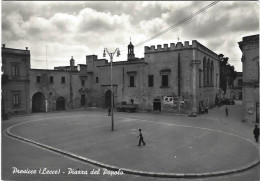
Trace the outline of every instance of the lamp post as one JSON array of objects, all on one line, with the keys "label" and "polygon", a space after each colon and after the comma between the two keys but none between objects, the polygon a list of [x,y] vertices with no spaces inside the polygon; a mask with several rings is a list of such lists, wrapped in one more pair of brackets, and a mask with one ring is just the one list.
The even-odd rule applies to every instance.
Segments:
[{"label": "lamp post", "polygon": [[110,69],[111,67],[110,71],[111,85],[111,125],[112,123],[111,128],[111,130],[114,131],[114,116],[113,112],[114,106],[113,86],[112,71],[113,56],[114,56],[116,52],[117,54],[117,58],[120,54],[120,51],[117,47],[116,50],[112,53],[110,53],[107,48],[105,48],[103,53],[103,57],[105,57],[107,52],[108,56],[109,54],[110,60],[110,65],[111,63]]}]

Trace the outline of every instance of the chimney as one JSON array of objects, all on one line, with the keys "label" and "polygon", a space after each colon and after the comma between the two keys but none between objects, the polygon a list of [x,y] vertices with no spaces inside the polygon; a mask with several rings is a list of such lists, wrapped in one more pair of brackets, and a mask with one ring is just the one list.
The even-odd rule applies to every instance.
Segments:
[{"label": "chimney", "polygon": [[5,44],[2,44],[2,48],[5,48]]},{"label": "chimney", "polygon": [[27,51],[28,49],[28,47],[24,47],[26,48]]}]

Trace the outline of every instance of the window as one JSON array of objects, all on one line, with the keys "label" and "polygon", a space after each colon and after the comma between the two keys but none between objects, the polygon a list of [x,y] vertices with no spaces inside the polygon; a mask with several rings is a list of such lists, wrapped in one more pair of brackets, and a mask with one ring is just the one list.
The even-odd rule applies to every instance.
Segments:
[{"label": "window", "polygon": [[207,79],[206,84],[208,87],[210,84],[210,63],[208,58],[207,64],[207,68],[206,66],[207,71],[207,75],[205,76],[207,76],[206,81]]},{"label": "window", "polygon": [[13,98],[12,99],[13,103],[13,107],[19,107],[20,105],[20,93],[16,92],[17,93],[13,93]]},{"label": "window", "polygon": [[40,83],[41,81],[41,77],[40,76],[36,76],[36,83]]},{"label": "window", "polygon": [[96,77],[96,83],[100,82],[99,81],[99,77]]},{"label": "window", "polygon": [[168,87],[168,75],[162,75],[162,87]]},{"label": "window", "polygon": [[64,84],[65,82],[65,77],[61,77],[61,83]]},{"label": "window", "polygon": [[214,65],[212,60],[211,62],[211,66],[210,70],[211,74],[210,72],[210,78],[211,86],[214,86],[213,78],[214,72]]},{"label": "window", "polygon": [[50,76],[49,81],[50,83],[54,83],[54,81],[53,76]]},{"label": "window", "polygon": [[199,87],[201,87],[201,75],[202,73],[199,69]]},{"label": "window", "polygon": [[154,85],[154,76],[152,75],[148,75],[148,87],[153,87]]},{"label": "window", "polygon": [[135,86],[134,83],[134,76],[130,76],[130,85],[128,86],[133,87]]},{"label": "window", "polygon": [[81,80],[81,85],[84,86],[85,85],[85,81],[83,80]]},{"label": "window", "polygon": [[16,65],[12,65],[12,75],[16,77],[19,76],[19,69],[18,65],[14,64]]},{"label": "window", "polygon": [[206,59],[204,56],[203,63],[203,86],[206,87]]}]

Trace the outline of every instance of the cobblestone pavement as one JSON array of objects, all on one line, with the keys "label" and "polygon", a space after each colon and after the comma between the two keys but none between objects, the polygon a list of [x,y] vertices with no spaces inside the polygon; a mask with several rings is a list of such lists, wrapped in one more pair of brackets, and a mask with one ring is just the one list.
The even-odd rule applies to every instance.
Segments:
[{"label": "cobblestone pavement", "polygon": [[[35,114],[19,117],[14,117],[7,121],[2,122],[2,131],[13,125],[28,121],[28,123],[18,125],[10,129],[11,132],[23,137],[86,157],[108,164],[126,168],[130,167],[133,169],[147,171],[187,173],[196,173],[209,172],[235,168],[245,165],[248,162],[255,160],[259,155],[259,150],[254,142],[252,132],[254,124],[246,123],[241,123],[241,105],[238,104],[234,106],[227,106],[229,109],[229,117],[225,116],[224,107],[209,110],[209,114],[200,116],[193,118],[169,114],[139,113],[119,113],[115,112],[115,132],[110,132],[111,118],[106,115],[106,111],[98,109],[90,111],[63,112],[48,114]],[[87,170],[98,169],[100,168],[64,156],[9,137],[2,132],[2,178],[16,180],[35,180],[37,179],[58,180],[152,180],[148,177],[129,175],[118,176],[96,175],[67,175],[68,168]],[[196,179],[197,180],[259,180],[259,165],[255,167],[243,172],[230,175]],[[33,168],[38,170],[40,168],[59,168],[66,173],[57,176],[49,175],[26,175],[12,174],[12,167],[23,168]],[[139,128],[143,128],[143,133],[147,145],[141,148],[137,147],[137,137]],[[169,179],[153,178],[153,180],[180,180],[178,179]]]}]

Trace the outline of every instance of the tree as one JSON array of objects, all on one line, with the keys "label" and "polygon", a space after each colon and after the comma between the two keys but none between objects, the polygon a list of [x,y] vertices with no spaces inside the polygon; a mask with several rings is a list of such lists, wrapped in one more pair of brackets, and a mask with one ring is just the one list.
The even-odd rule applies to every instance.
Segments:
[{"label": "tree", "polygon": [[234,66],[232,66],[229,64],[228,63],[228,59],[229,59],[228,57],[224,57],[224,55],[223,54],[219,54],[220,62],[220,87],[226,94],[227,84],[229,85],[233,85],[233,81],[235,80],[236,76],[236,72]]}]

